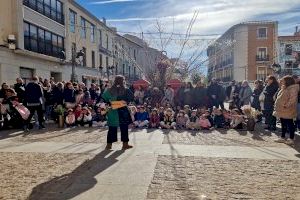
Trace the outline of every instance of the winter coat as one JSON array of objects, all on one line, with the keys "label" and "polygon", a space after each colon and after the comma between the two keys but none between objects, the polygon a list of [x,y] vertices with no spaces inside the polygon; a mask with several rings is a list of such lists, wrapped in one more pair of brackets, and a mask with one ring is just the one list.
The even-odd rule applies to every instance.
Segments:
[{"label": "winter coat", "polygon": [[184,94],[183,98],[184,96],[184,105],[188,105],[192,106],[192,105],[194,101],[193,92],[194,88],[186,88],[184,91],[183,96]]},{"label": "winter coat", "polygon": [[153,124],[157,124],[157,126],[160,122],[160,116],[157,114],[151,114],[150,117],[150,123]]},{"label": "winter coat", "polygon": [[71,103],[75,103],[75,90],[73,89],[65,88],[63,93],[64,101],[67,102]]},{"label": "winter coat", "polygon": [[253,100],[251,106],[256,109],[259,110],[261,110],[260,101],[259,102],[259,97],[261,94],[263,90],[264,89],[261,89],[257,88],[259,89],[254,89],[253,93],[252,94]]},{"label": "winter coat", "polygon": [[28,106],[37,106],[41,105],[41,99],[43,96],[42,88],[41,87],[38,83],[33,82],[29,82],[31,83],[28,83],[25,89],[26,90],[25,97],[25,101],[26,101]]},{"label": "winter coat", "polygon": [[197,107],[202,107],[207,105],[207,89],[203,87],[196,87],[193,91],[193,105]]},{"label": "winter coat", "polygon": [[286,88],[280,90],[277,96],[274,106],[274,111],[273,115],[279,118],[288,119],[293,119],[297,117],[297,106],[298,98],[299,86],[297,83]]},{"label": "winter coat", "polygon": [[178,115],[176,120],[176,124],[180,126],[186,126],[187,122],[188,122],[189,118],[187,115],[181,116]]},{"label": "winter coat", "polygon": [[165,91],[165,98],[168,102],[173,103],[174,97],[174,90],[171,88],[167,89]]},{"label": "winter coat", "polygon": [[153,91],[151,95],[151,106],[154,107],[155,107],[157,103],[160,104],[162,100],[163,97],[161,92],[159,91]]},{"label": "winter coat", "polygon": [[24,102],[25,96],[25,85],[21,83],[16,83],[14,86],[15,92],[17,93],[17,97],[18,97],[20,102]]},{"label": "winter coat", "polygon": [[140,113],[142,112],[139,112],[135,114],[135,120],[138,121],[142,121],[149,120],[149,114],[146,112]]},{"label": "winter coat", "polygon": [[[122,108],[116,109],[110,109],[107,114],[108,120],[108,126],[117,127],[120,125],[128,125],[132,123],[132,120],[130,112],[127,106]],[[102,97],[106,103],[110,104],[113,101],[125,101],[128,103],[132,102],[134,99],[133,93],[128,89],[127,88],[125,94],[120,96],[114,96],[111,94],[109,89],[103,93]]]},{"label": "winter coat", "polygon": [[246,86],[248,87],[241,87],[241,89],[239,93],[239,97],[241,106],[245,105],[249,105],[251,102],[252,91],[250,87],[251,86]]},{"label": "winter coat", "polygon": [[64,98],[63,94],[63,90],[58,88],[59,87],[55,87],[52,91],[52,95],[51,95],[53,99],[52,100],[53,103],[58,105],[62,105],[63,103]]},{"label": "winter coat", "polygon": [[263,105],[263,110],[268,111],[273,111],[274,107],[274,101],[275,103],[274,96],[278,90],[279,86],[277,84],[273,83],[274,84],[268,85],[264,88],[263,92],[262,92],[264,96]]}]

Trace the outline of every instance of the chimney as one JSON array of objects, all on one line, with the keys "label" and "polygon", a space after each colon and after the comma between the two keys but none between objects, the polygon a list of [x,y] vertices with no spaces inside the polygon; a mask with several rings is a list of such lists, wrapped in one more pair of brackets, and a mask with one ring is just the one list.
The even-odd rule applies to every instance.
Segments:
[{"label": "chimney", "polygon": [[106,19],[107,18],[103,17],[103,22],[106,26]]}]

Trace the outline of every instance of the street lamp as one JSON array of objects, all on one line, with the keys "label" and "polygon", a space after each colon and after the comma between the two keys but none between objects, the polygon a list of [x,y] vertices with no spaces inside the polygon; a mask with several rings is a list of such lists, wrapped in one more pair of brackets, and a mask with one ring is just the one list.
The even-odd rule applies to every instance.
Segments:
[{"label": "street lamp", "polygon": [[84,52],[83,51],[83,50],[78,51],[80,52],[75,53],[75,51],[73,48],[72,59],[72,68],[71,81],[74,82],[78,81],[78,79],[75,71],[76,63],[76,59],[79,59],[85,56]]}]

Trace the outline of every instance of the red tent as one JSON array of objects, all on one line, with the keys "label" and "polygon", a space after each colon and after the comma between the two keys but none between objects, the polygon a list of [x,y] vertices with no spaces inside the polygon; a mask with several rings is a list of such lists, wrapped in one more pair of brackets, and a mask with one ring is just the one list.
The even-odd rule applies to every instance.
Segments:
[{"label": "red tent", "polygon": [[133,86],[136,90],[138,87],[147,88],[150,84],[151,83],[143,79],[139,79],[141,80],[138,80],[133,83]]}]

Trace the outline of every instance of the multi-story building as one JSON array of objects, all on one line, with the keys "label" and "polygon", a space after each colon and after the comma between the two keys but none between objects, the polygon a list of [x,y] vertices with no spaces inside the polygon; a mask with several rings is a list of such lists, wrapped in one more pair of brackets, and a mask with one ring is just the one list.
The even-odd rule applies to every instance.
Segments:
[{"label": "multi-story building", "polygon": [[115,48],[114,52],[115,62],[115,69],[114,69],[116,74],[121,74],[125,76],[127,81],[130,83],[137,80],[142,78],[143,73],[143,69],[141,65],[142,61],[141,54],[143,47],[137,43],[123,36],[117,34],[115,40]]},{"label": "multi-story building", "polygon": [[208,62],[208,78],[217,78],[226,82],[232,80],[242,81],[243,80],[248,80],[252,81],[258,79],[265,79],[268,75],[274,73],[271,67],[275,60],[276,56],[276,50],[278,27],[278,22],[270,21],[257,21],[255,22],[247,22],[238,24],[233,26],[229,29],[211,45],[207,48]]},{"label": "multi-story building", "polygon": [[277,60],[280,66],[281,66],[281,70],[280,74],[283,76],[284,75],[293,75],[295,74],[300,75],[300,70],[299,66],[300,62],[300,33],[297,26],[295,34],[290,36],[279,36],[278,39],[278,56]]},{"label": "multi-story building", "polygon": [[64,77],[64,67],[60,64],[62,59],[64,58],[62,53],[65,49],[65,0],[46,0],[42,1],[32,0],[1,0],[0,5],[0,82],[6,82],[11,85],[15,82],[15,78],[21,77],[26,81],[30,79],[34,75],[38,75],[46,78],[53,77],[57,80],[62,80]]},{"label": "multi-story building", "polygon": [[129,34],[125,34],[124,37],[140,45],[143,48],[139,51],[138,62],[139,64],[143,70],[144,74],[146,77],[146,79],[148,75],[153,73],[156,70],[152,70],[158,65],[156,64],[163,58],[167,58],[162,52],[154,48],[152,48],[142,39],[136,36],[131,35]]},{"label": "multi-story building", "polygon": [[[30,79],[35,75],[45,78],[54,77],[55,81],[70,80],[73,73],[76,74],[76,79],[87,83],[96,82],[101,78],[108,77],[114,64],[113,55],[113,46],[115,35],[115,30],[109,27],[103,22],[89,12],[73,0],[0,0],[0,82],[14,83],[17,77],[21,77],[26,81]],[[76,58],[77,52],[81,51],[83,56]]]},{"label": "multi-story building", "polygon": [[66,11],[66,59],[65,65],[66,69],[66,74],[72,75],[72,63],[72,58],[76,56],[77,52],[81,51],[84,55],[80,58],[76,60],[75,74],[78,81],[82,81],[88,85],[92,82],[98,82],[98,79],[109,78],[113,64],[113,46],[115,35],[115,29],[109,28],[106,24],[105,20],[102,22],[79,4],[72,0],[68,0]]}]

